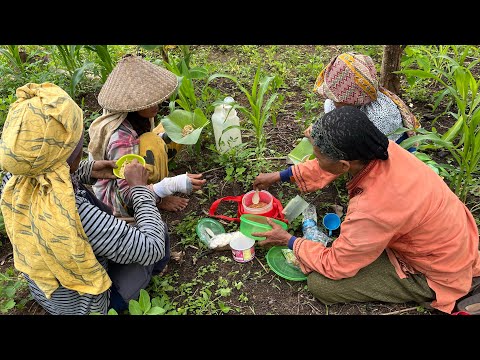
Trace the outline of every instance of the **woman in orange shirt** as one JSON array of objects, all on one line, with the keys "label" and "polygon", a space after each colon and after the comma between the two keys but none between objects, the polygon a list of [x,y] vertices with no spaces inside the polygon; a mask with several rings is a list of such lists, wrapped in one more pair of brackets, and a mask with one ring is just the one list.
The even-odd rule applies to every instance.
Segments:
[{"label": "woman in orange shirt", "polygon": [[347,187],[350,199],[347,211],[338,237],[329,248],[320,243],[293,236],[272,222],[272,230],[254,235],[266,237],[261,246],[286,245],[293,250],[303,272],[308,275],[307,285],[312,294],[324,304],[376,301],[398,303],[413,301],[419,303],[428,303],[434,308],[449,314],[454,310],[456,301],[470,292],[473,278],[480,275],[479,234],[474,218],[466,207],[435,172],[409,152],[390,140],[376,128],[364,113],[354,106],[344,106],[331,111],[315,122],[311,135],[316,159],[295,165],[281,172],[259,174],[253,183],[254,189],[265,189],[279,181],[294,181],[302,192],[310,192],[323,188],[341,174],[348,173],[350,177]]}]

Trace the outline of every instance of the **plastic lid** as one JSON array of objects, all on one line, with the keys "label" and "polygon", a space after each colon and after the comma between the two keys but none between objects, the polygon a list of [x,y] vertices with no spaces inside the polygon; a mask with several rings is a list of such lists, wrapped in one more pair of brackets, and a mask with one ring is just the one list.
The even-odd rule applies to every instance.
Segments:
[{"label": "plastic lid", "polygon": [[267,252],[266,257],[267,262],[270,268],[278,275],[288,280],[295,281],[303,281],[307,279],[307,275],[306,275],[299,269],[293,265],[289,264],[286,260],[282,252],[282,249],[287,249],[287,246],[274,246]]},{"label": "plastic lid", "polygon": [[206,228],[210,229],[215,235],[222,234],[220,233],[225,233],[225,229],[221,223],[211,218],[201,218],[197,224],[196,228],[196,232],[202,243],[208,246],[211,238],[207,233]]}]

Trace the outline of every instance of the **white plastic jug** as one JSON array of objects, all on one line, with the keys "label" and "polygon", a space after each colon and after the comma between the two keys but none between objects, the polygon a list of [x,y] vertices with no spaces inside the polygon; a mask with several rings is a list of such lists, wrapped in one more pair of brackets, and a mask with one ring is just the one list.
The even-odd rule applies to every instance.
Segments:
[{"label": "white plastic jug", "polygon": [[229,103],[235,102],[232,97],[226,97],[223,101],[227,104],[221,104],[215,107],[212,117],[212,123],[214,132],[216,147],[219,152],[223,153],[236,146],[242,143],[240,128],[236,127],[228,130],[224,132],[224,130],[231,126],[239,126],[240,124],[237,112]]}]

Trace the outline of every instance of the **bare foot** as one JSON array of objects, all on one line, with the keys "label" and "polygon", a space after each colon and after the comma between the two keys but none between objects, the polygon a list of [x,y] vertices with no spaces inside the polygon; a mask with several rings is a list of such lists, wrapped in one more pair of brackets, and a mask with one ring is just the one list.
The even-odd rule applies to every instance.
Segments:
[{"label": "bare foot", "polygon": [[158,208],[164,210],[174,212],[183,210],[188,205],[189,199],[184,198],[176,196],[168,196],[163,198],[161,202],[158,206]]}]

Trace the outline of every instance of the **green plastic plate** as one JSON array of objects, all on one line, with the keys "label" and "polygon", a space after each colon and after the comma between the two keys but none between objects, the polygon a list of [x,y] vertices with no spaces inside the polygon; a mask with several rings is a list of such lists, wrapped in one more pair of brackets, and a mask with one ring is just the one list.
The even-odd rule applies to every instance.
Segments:
[{"label": "green plastic plate", "polygon": [[266,257],[267,262],[270,268],[278,275],[288,280],[295,281],[303,281],[307,279],[307,275],[306,275],[297,268],[287,262],[281,250],[289,247],[285,246],[274,246],[267,252]]}]

